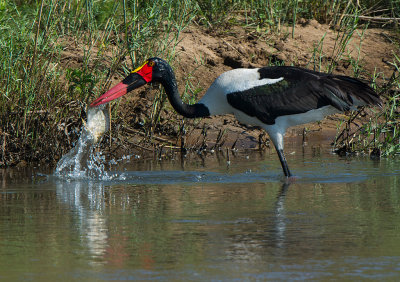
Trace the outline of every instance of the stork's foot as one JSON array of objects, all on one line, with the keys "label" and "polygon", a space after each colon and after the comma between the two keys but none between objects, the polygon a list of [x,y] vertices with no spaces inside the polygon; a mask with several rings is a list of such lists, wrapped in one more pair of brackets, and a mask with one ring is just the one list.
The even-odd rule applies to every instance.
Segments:
[{"label": "stork's foot", "polygon": [[297,182],[297,180],[300,178],[297,176],[290,175],[290,176],[285,177],[283,181],[285,185],[286,184],[291,184]]}]

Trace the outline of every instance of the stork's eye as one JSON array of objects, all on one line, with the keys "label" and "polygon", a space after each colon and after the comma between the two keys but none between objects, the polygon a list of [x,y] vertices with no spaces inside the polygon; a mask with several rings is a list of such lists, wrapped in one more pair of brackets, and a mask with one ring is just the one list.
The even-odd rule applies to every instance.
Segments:
[{"label": "stork's eye", "polygon": [[149,61],[148,64],[148,66],[153,67],[155,64],[155,62],[153,61]]}]

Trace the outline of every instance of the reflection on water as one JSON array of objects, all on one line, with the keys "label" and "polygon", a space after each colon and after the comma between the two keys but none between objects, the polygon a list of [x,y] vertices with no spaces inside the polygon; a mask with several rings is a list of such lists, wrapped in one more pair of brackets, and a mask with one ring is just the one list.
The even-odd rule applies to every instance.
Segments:
[{"label": "reflection on water", "polygon": [[66,180],[44,174],[14,170],[1,172],[0,203],[0,280],[68,281],[129,280],[157,279],[162,280],[278,280],[343,279],[350,280],[373,279],[396,279],[400,273],[400,193],[398,162],[385,159],[377,163],[364,158],[344,160],[326,153],[290,156],[291,168],[300,178],[292,185],[282,184],[279,163],[273,156],[231,156],[231,165],[227,167],[225,159],[188,160],[184,165],[174,162],[131,162],[112,167],[108,173],[115,177],[106,181],[96,179]]},{"label": "reflection on water", "polygon": [[290,184],[283,184],[281,190],[278,195],[275,207],[275,219],[276,223],[275,224],[275,230],[276,234],[275,238],[276,242],[276,247],[281,250],[284,246],[286,226],[285,204],[285,197]]},{"label": "reflection on water", "polygon": [[[103,213],[105,204],[104,199],[104,187],[101,185],[95,185],[92,183],[83,183],[81,182],[65,183],[58,181],[56,183],[56,191],[58,199],[65,205],[74,211],[76,218],[80,224],[77,226],[80,237],[87,248],[88,252],[91,256],[100,256],[104,254],[107,245],[108,233],[105,217],[101,214]],[[97,263],[96,260],[90,263]]]}]

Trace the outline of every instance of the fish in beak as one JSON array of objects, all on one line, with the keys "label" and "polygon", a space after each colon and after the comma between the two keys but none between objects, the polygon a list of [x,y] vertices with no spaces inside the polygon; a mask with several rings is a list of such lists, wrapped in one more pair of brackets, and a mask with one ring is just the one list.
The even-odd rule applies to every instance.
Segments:
[{"label": "fish in beak", "polygon": [[154,63],[151,61],[146,61],[145,63],[130,73],[124,80],[113,87],[104,94],[91,103],[90,107],[98,106],[106,103],[118,98],[128,93],[133,90],[138,88],[150,82],[151,82]]}]

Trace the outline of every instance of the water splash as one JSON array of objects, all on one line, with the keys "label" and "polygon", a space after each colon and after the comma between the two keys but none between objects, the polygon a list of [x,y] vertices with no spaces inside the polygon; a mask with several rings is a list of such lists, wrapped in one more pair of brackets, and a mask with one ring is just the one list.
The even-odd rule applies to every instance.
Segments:
[{"label": "water splash", "polygon": [[87,121],[82,128],[80,137],[75,146],[66,154],[60,159],[56,167],[54,174],[59,177],[70,179],[94,178],[98,178],[102,179],[109,177],[104,167],[104,156],[99,152],[95,154],[94,149],[103,134],[109,130],[109,121],[110,119],[108,110],[105,105],[88,109],[88,116]]}]

